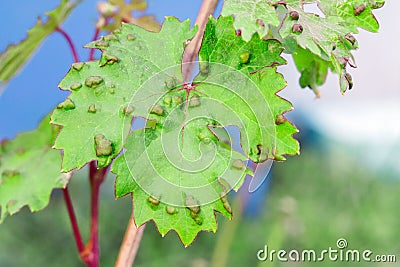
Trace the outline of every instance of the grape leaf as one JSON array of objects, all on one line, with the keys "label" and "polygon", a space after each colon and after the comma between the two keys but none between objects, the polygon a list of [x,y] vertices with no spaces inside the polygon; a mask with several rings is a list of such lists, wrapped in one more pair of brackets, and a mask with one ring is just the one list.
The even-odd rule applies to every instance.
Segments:
[{"label": "grape leaf", "polygon": [[[162,236],[171,230],[176,230],[184,245],[189,245],[201,230],[208,231],[216,231],[215,210],[230,218],[232,212],[225,195],[231,188],[236,190],[241,186],[245,174],[249,172],[243,162],[248,158],[258,162],[271,158],[282,160],[284,154],[297,154],[299,147],[291,135],[297,131],[281,114],[291,109],[291,104],[276,95],[286,84],[281,75],[276,73],[276,66],[286,63],[280,56],[283,49],[276,40],[263,41],[258,37],[254,37],[248,44],[236,35],[232,17],[220,17],[218,21],[211,19],[207,25],[200,53],[200,74],[194,81],[194,85],[183,85],[176,83],[166,89],[164,85],[164,75],[149,80],[143,87],[157,89],[146,93],[148,97],[135,95],[131,103],[142,105],[134,113],[147,119],[147,124],[145,130],[133,131],[126,141],[124,153],[114,162],[112,171],[117,174],[116,187],[116,196],[120,197],[133,192],[135,223],[140,225],[150,220],[154,220]],[[246,156],[240,154],[224,143],[214,128],[228,125],[238,126],[241,132],[241,144]]]},{"label": "grape leaf", "polygon": [[[208,23],[199,55],[200,60],[224,65],[210,64],[210,72],[215,71],[213,75],[207,74],[203,82],[204,87],[200,87],[206,95],[218,99],[237,113],[244,123],[244,127],[251,138],[246,141],[242,133],[242,149],[249,158],[255,162],[262,162],[268,158],[282,160],[284,154],[292,155],[298,153],[299,148],[296,140],[291,136],[298,131],[286,120],[276,123],[281,118],[283,113],[292,109],[292,105],[275,94],[285,87],[286,83],[282,76],[276,72],[276,66],[287,63],[280,55],[283,49],[280,43],[274,40],[263,41],[256,35],[247,43],[237,36],[232,25],[233,17],[221,17],[218,21],[212,20]],[[238,70],[250,79],[244,80],[236,71]],[[230,66],[229,70],[224,66]],[[222,87],[231,88],[227,90]],[[224,86],[214,86],[219,84]]]},{"label": "grape leaf", "polygon": [[[179,132],[184,114],[184,110],[176,107],[187,104],[176,102],[165,108],[164,112],[170,114],[176,113],[172,118],[181,117],[181,121],[172,121],[162,118],[156,124],[161,125],[167,125],[162,130],[160,126],[132,132],[125,145],[126,152],[114,162],[112,171],[118,175],[115,186],[116,196],[120,197],[132,192],[134,200],[134,216],[136,225],[141,225],[151,219],[155,222],[159,231],[163,236],[172,229],[176,231],[184,245],[190,245],[201,230],[215,232],[217,228],[214,209],[227,217],[231,218],[231,209],[225,195],[227,191],[229,182],[237,190],[242,184],[245,174],[249,172],[243,162],[246,158],[239,153],[234,151],[220,143],[217,137],[208,130],[207,125],[213,123],[211,120],[199,119],[185,126],[184,141],[181,146],[182,156],[182,161],[176,156],[180,155],[178,148],[171,146],[176,143],[174,139]],[[189,121],[197,116],[199,112],[188,112],[186,117]],[[181,93],[173,93],[165,97],[181,96]],[[186,208],[191,202],[195,207]]]},{"label": "grape leaf", "polygon": [[47,13],[48,19],[44,24],[39,17],[35,26],[28,31],[28,37],[17,44],[8,46],[6,50],[0,55],[0,82],[7,83],[12,77],[18,73],[18,72],[29,59],[44,39],[50,34],[67,18],[70,13],[77,5],[80,1],[75,2],[73,3],[67,0],[62,0],[59,6],[55,9]]},{"label": "grape leaf", "polygon": [[[196,29],[190,30],[190,21],[181,22],[169,16],[165,21],[161,30],[158,34],[153,33],[131,24],[123,24],[122,28],[96,42],[91,43],[87,46],[100,49],[104,52],[99,62],[75,63],[59,85],[60,89],[72,91],[68,98],[56,108],[51,117],[53,123],[63,127],[55,143],[54,148],[65,150],[62,166],[62,171],[69,171],[75,168],[80,168],[92,160],[97,160],[99,167],[107,166],[121,151],[133,117],[133,110],[139,107],[131,105],[131,99],[149,78],[160,72],[171,67],[180,65],[185,41],[193,37]],[[146,92],[151,94],[152,87]]]},{"label": "grape leaf", "polygon": [[236,19],[234,23],[236,29],[240,29],[244,40],[249,41],[254,33],[258,33],[260,37],[264,37],[268,32],[269,28],[269,24],[273,26],[278,26],[279,21],[276,15],[274,7],[270,3],[272,1],[260,0],[251,1],[245,0],[225,0],[224,5],[222,11],[222,16],[227,16],[234,15]]},{"label": "grape leaf", "polygon": [[[275,7],[276,15],[280,22],[279,27],[273,27],[277,25],[275,18],[270,22],[263,19],[263,22],[270,25],[271,30],[268,36],[280,40],[288,53],[295,53],[304,49],[311,51],[314,55],[314,62],[325,63],[329,63],[330,68],[339,75],[340,88],[343,93],[347,90],[352,88],[353,84],[350,74],[346,70],[347,65],[355,67],[354,58],[350,51],[357,48],[357,43],[354,37],[350,33],[358,33],[358,27],[374,32],[378,30],[379,25],[372,13],[373,9],[382,7],[384,2],[383,0],[374,1],[370,0],[361,0],[351,1],[339,0],[335,1],[325,0],[289,0],[285,1],[262,1],[263,8],[271,8]],[[314,86],[313,90],[317,92],[313,78],[316,74],[326,72],[326,68],[327,64],[317,64],[311,67],[305,69],[307,73],[303,72],[300,83]],[[227,1],[224,7],[228,14],[235,14],[235,21],[242,21],[246,16],[241,12],[245,10],[243,6],[247,5],[247,1],[239,1],[231,2]],[[311,3],[317,2],[319,7],[324,14],[323,18],[311,13],[304,12],[304,4]],[[262,17],[258,14],[249,21],[254,21]],[[248,23],[248,28],[254,27],[254,23]],[[297,55],[296,60],[299,61],[301,56]],[[240,27],[235,24],[238,29]],[[248,36],[243,38],[248,39]]]},{"label": "grape leaf", "polygon": [[312,53],[307,49],[298,48],[297,52],[293,54],[293,57],[295,64],[301,75],[299,82],[302,88],[308,87],[312,89],[317,97],[320,97],[318,86],[319,86],[325,83],[328,72],[329,67],[331,67],[331,62],[324,60]]},{"label": "grape leaf", "polygon": [[380,8],[384,5],[385,0],[380,0],[376,1],[372,0],[364,0],[346,1],[342,0],[338,1],[334,4],[331,3],[334,1],[328,0],[319,0],[318,3],[319,8],[328,16],[335,16],[343,18],[349,27],[353,27],[351,32],[356,33],[358,32],[357,27],[359,27],[372,32],[377,32],[379,28],[379,24],[372,12],[373,9]]},{"label": "grape leaf", "polygon": [[14,140],[6,140],[1,143],[0,150],[0,215],[0,223],[4,220],[8,214],[12,215],[19,211],[23,206],[28,205],[32,212],[38,211],[46,207],[49,201],[51,192],[55,188],[62,188],[66,186],[69,180],[69,175],[60,173],[61,155],[59,151],[51,149],[54,140],[59,131],[58,127],[49,124],[50,117],[46,117],[35,130],[18,135]]},{"label": "grape leaf", "polygon": [[114,9],[119,12],[111,12],[111,14],[102,14],[106,17],[112,18],[112,21],[101,27],[102,30],[107,31],[111,31],[119,28],[122,22],[127,22],[132,23],[150,31],[158,32],[160,29],[160,24],[156,21],[155,16],[145,15],[135,18],[132,14],[133,11],[145,11],[147,7],[147,4],[145,0],[132,0],[127,2],[123,0],[109,0],[109,3],[102,3],[105,4],[110,5],[108,9]]}]

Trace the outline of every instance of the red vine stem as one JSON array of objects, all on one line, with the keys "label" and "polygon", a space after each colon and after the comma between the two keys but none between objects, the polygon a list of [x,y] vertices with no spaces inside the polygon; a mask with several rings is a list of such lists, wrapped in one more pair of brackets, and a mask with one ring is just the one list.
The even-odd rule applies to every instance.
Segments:
[{"label": "red vine stem", "polygon": [[74,238],[79,252],[83,251],[84,249],[84,245],[79,229],[73,206],[69,193],[69,192],[67,187],[62,189],[64,198],[66,205],[68,213],[72,227]]},{"label": "red vine stem", "polygon": [[[92,41],[94,41],[98,39],[100,32],[100,30],[97,26],[94,34],[94,35],[92,39]],[[95,50],[94,48],[91,48],[89,54],[89,56],[88,61],[92,61],[94,60],[94,56]]]},{"label": "red vine stem", "polygon": [[92,161],[89,166],[89,178],[91,189],[91,212],[90,235],[90,239],[83,251],[80,251],[80,256],[83,261],[90,267],[99,267],[99,258],[100,252],[99,248],[98,225],[99,203],[99,199],[100,187],[104,180],[109,168],[97,169],[96,162]]},{"label": "red vine stem", "polygon": [[59,27],[57,27],[56,30],[58,32],[65,38],[69,46],[73,56],[73,58],[75,62],[79,62],[80,61],[79,58],[76,48],[71,38],[64,30]]}]

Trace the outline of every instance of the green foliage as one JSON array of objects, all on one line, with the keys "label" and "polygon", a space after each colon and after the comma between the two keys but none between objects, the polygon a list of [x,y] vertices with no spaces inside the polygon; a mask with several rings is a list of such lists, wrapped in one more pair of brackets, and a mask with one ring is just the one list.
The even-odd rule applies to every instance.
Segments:
[{"label": "green foliage", "polygon": [[[247,41],[252,33],[259,32],[261,28],[255,30],[256,21],[262,20],[264,25],[264,34],[259,37],[275,38],[281,41],[287,52],[295,55],[296,63],[302,75],[300,81],[301,87],[308,86],[318,94],[318,89],[316,85],[321,85],[322,80],[316,81],[314,77],[324,77],[328,66],[339,75],[340,88],[342,93],[352,88],[353,84],[350,74],[346,70],[347,64],[354,68],[355,64],[351,50],[357,49],[357,42],[352,34],[358,32],[358,27],[374,32],[378,30],[379,25],[372,13],[373,9],[383,6],[384,1],[361,0],[353,1],[334,1],[326,0],[312,1],[290,0],[281,2],[275,1],[262,1],[260,9],[268,9],[275,8],[276,12],[275,17],[268,22],[259,13],[249,19],[246,11],[253,2],[236,0],[225,2],[223,14],[227,15],[235,14],[235,27],[242,29],[243,38]],[[315,14],[304,11],[304,4],[316,2],[325,16],[321,17]],[[300,65],[302,55],[309,54],[303,52],[304,48],[313,54],[313,66],[309,67]],[[246,20],[254,22],[245,24],[241,22]],[[279,24],[275,21],[279,18]]]},{"label": "green foliage", "polygon": [[267,35],[269,29],[269,25],[278,26],[279,22],[274,9],[270,1],[262,0],[247,1],[241,0],[224,0],[224,7],[222,11],[223,16],[235,15],[235,20],[234,25],[236,29],[240,29],[244,40],[249,41],[252,37],[254,33],[258,33],[262,37]]},{"label": "green foliage", "polygon": [[[137,18],[132,15],[132,11],[145,11],[148,3],[144,0],[133,0],[129,1],[119,0],[109,0],[108,3],[103,2],[98,4],[98,8],[103,16],[104,21],[107,17],[109,22],[105,25],[101,25],[102,21],[96,26],[100,26],[101,29],[107,31],[111,31],[119,28],[122,22],[127,22],[132,23],[150,31],[154,31],[159,32],[160,26],[153,16],[147,15],[143,15]],[[112,18],[112,20],[109,19]]]},{"label": "green foliage", "polygon": [[[2,143],[0,151],[0,191],[1,221],[6,215],[15,213],[26,204],[34,211],[46,207],[52,189],[64,187],[68,181],[68,174],[60,174],[61,152],[50,147],[63,151],[61,171],[66,172],[81,168],[91,161],[96,161],[100,169],[113,163],[112,170],[117,176],[115,187],[116,198],[132,193],[134,200],[134,216],[137,226],[153,219],[162,236],[174,229],[185,246],[191,244],[200,231],[217,231],[216,211],[230,219],[233,212],[226,195],[231,189],[238,190],[247,174],[252,175],[245,161],[263,162],[268,159],[285,160],[285,156],[299,154],[299,143],[292,137],[298,130],[282,115],[294,107],[276,94],[286,86],[286,82],[277,71],[277,67],[287,63],[281,56],[282,51],[293,54],[294,61],[301,74],[300,83],[301,87],[310,87],[318,96],[318,87],[324,83],[329,68],[339,75],[340,86],[343,93],[354,85],[346,65],[355,66],[351,51],[357,48],[357,42],[352,34],[358,32],[359,27],[374,32],[379,29],[371,10],[382,6],[384,1],[317,1],[325,16],[321,17],[304,11],[304,4],[315,2],[310,0],[262,1],[226,0],[222,13],[228,17],[210,18],[206,27],[199,55],[200,71],[191,85],[183,82],[181,61],[185,48],[197,32],[197,28],[190,29],[190,21],[180,22],[175,18],[167,17],[158,33],[148,31],[142,28],[158,31],[158,27],[149,15],[134,19],[132,11],[145,10],[146,2],[142,0],[125,1],[111,0],[98,6],[101,15],[97,28],[111,33],[87,45],[88,48],[102,50],[102,55],[98,61],[74,63],[59,85],[61,89],[71,92],[68,98],[58,105],[51,116],[51,126],[44,120],[37,130],[21,135],[14,140]],[[44,24],[40,22],[29,32],[28,38],[16,46],[12,46],[0,56],[0,81],[8,81],[21,67],[45,37],[57,28],[77,4],[64,0],[58,8],[49,13],[49,20]],[[242,153],[233,150],[226,125],[239,128]],[[147,122],[143,129],[132,131],[132,120],[142,117]],[[126,20],[138,25],[121,23]]]},{"label": "green foliage", "polygon": [[[290,109],[291,105],[274,94],[286,85],[281,75],[277,74],[274,67],[267,66],[286,62],[279,56],[283,48],[275,41],[261,41],[258,37],[247,43],[235,35],[232,18],[221,18],[217,20],[210,20],[207,26],[200,54],[201,64],[208,66],[195,80],[195,92],[173,91],[165,92],[156,105],[163,108],[163,112],[167,118],[154,114],[148,119],[157,121],[157,126],[133,132],[126,142],[126,152],[113,164],[113,172],[117,173],[116,192],[117,197],[133,192],[135,220],[139,225],[151,219],[155,221],[162,236],[172,229],[176,231],[186,246],[192,242],[200,230],[216,231],[216,221],[213,215],[214,210],[219,212],[230,218],[232,212],[229,204],[224,196],[228,187],[238,189],[247,171],[242,161],[247,159],[222,143],[220,136],[215,136],[209,127],[232,125],[238,126],[242,134],[242,149],[253,161],[264,161],[267,157],[281,159],[283,154],[294,154],[298,152],[298,144],[291,136],[296,130],[288,121],[276,126],[275,117]],[[198,214],[193,212],[187,202],[188,197],[193,197],[201,209]],[[185,99],[189,99],[187,103],[178,102],[170,104],[170,99]],[[181,141],[178,137],[183,124],[186,124]],[[239,55],[247,53],[245,64]],[[225,188],[220,183],[228,182]],[[203,116],[209,119],[197,119]]]},{"label": "green foliage", "polygon": [[329,67],[331,66],[329,61],[324,60],[317,56],[311,53],[310,50],[299,48],[295,54],[293,54],[293,58],[297,68],[301,74],[299,82],[302,88],[308,87],[313,90],[317,97],[319,96],[318,86],[322,85],[325,83],[328,72]]},{"label": "green foliage", "polygon": [[[102,49],[103,55],[99,62],[74,63],[69,72],[59,85],[61,89],[68,90],[72,92],[66,101],[68,105],[60,104],[52,115],[52,123],[64,126],[55,143],[55,148],[64,150],[62,170],[69,171],[75,168],[82,168],[88,161],[97,160],[99,167],[107,166],[120,152],[130,128],[133,116],[146,116],[148,107],[139,103],[132,103],[131,99],[146,82],[150,78],[162,70],[175,66],[179,66],[184,48],[182,43],[193,36],[195,31],[189,29],[189,20],[181,24],[173,18],[167,18],[160,33],[156,34],[130,24],[123,24],[121,31],[117,31],[87,46]],[[110,141],[111,153],[99,153],[95,143],[95,136],[100,134]],[[159,88],[149,88],[145,93],[149,95]],[[165,44],[160,47],[161,41]],[[144,113],[140,115],[141,108]]]},{"label": "green foliage", "polygon": [[60,152],[51,148],[55,138],[59,131],[58,127],[49,124],[49,117],[46,117],[40,124],[36,130],[21,134],[13,140],[2,142],[0,148],[0,205],[1,211],[0,222],[2,222],[8,214],[12,215],[19,211],[23,206],[28,205],[32,212],[38,211],[46,207],[49,201],[51,192],[55,188],[63,188],[69,182],[69,175],[60,173],[61,156]]},{"label": "green foliage", "polygon": [[[285,60],[280,55],[283,49],[280,43],[274,40],[263,41],[256,35],[248,42],[243,41],[240,37],[235,35],[235,30],[232,26],[233,21],[232,17],[221,17],[217,20],[211,19],[208,23],[199,55],[200,60],[210,62],[210,74],[205,78],[200,76],[199,79],[204,79],[202,89],[205,94],[225,104],[238,116],[243,124],[242,128],[239,123],[231,123],[238,126],[241,131],[241,143],[243,151],[253,162],[261,162],[269,159],[283,160],[285,154],[293,155],[298,153],[299,147],[297,141],[291,136],[297,132],[296,128],[283,118],[282,113],[289,111],[293,108],[290,103],[275,94],[281,90],[287,85],[281,74],[276,73],[276,66],[286,64]],[[241,60],[244,53],[248,59],[245,63]],[[279,122],[278,117],[284,120]],[[242,75],[248,78],[246,80]]]},{"label": "green foliage", "polygon": [[47,13],[48,19],[44,24],[39,17],[38,20],[34,27],[28,31],[28,37],[16,45],[10,45],[0,56],[0,82],[6,83],[20,70],[33,54],[45,38],[55,30],[68,16],[73,9],[79,2],[79,1],[73,3],[68,0],[62,0],[59,6],[55,9]]},{"label": "green foliage", "polygon": [[[63,171],[80,168],[91,160],[97,160],[100,167],[106,166],[125,148],[125,153],[114,163],[113,170],[117,175],[116,192],[117,197],[132,193],[135,200],[135,221],[139,225],[153,218],[161,233],[165,234],[172,229],[176,230],[185,245],[190,244],[200,230],[216,231],[214,209],[228,217],[232,216],[229,204],[224,196],[230,188],[238,189],[248,171],[242,162],[248,158],[257,162],[264,161],[269,158],[284,160],[283,154],[298,154],[298,143],[291,136],[297,130],[281,115],[293,107],[275,94],[286,85],[281,75],[276,73],[276,65],[286,63],[280,56],[282,48],[276,40],[264,41],[254,37],[248,44],[235,35],[232,18],[221,18],[217,21],[212,19],[207,27],[200,57],[206,66],[195,80],[193,85],[183,85],[180,62],[186,41],[193,37],[194,31],[189,29],[189,22],[179,23],[176,19],[166,18],[160,33],[150,33],[136,26],[125,24],[121,29],[87,46],[101,49],[103,53],[100,62],[75,63],[68,74],[60,84],[61,88],[73,92],[66,101],[58,105],[52,116],[52,123],[63,126],[54,148],[64,149]],[[218,127],[236,124],[241,132],[241,143],[246,157],[234,151],[219,139]],[[133,116],[147,118],[147,124],[145,130],[129,133]],[[159,47],[161,40],[165,45]],[[278,116],[283,119],[277,123]]]},{"label": "green foliage", "polygon": [[[211,141],[207,144],[203,143],[199,152],[194,139],[189,137],[192,132],[204,127],[204,120],[201,124],[196,126],[190,125],[185,129],[185,141],[182,145],[186,152],[184,156],[193,156],[196,152],[201,153],[201,159],[194,163],[204,166],[204,160],[217,153],[216,157],[211,166],[202,171],[191,172],[187,169],[190,163],[182,164],[186,169],[178,168],[171,166],[168,156],[164,154],[162,140],[160,135],[155,138],[150,136],[161,130],[134,131],[128,138],[126,146],[127,151],[113,164],[113,170],[118,176],[116,182],[116,195],[119,197],[129,193],[133,193],[134,203],[134,215],[136,224],[140,225],[150,220],[155,222],[159,231],[164,237],[171,229],[177,232],[182,242],[186,246],[192,243],[200,230],[216,232],[217,227],[214,209],[230,219],[232,211],[226,199],[226,193],[222,184],[223,180],[218,179],[219,175],[224,178],[237,177],[236,183],[241,184],[246,173],[244,165],[241,169],[234,168],[230,159],[232,151],[219,144],[217,138],[209,134]],[[246,160],[241,154],[233,152],[237,160]],[[198,170],[199,166],[192,164],[192,168]],[[147,141],[147,147],[143,139]]]},{"label": "green foliage", "polygon": [[353,27],[351,32],[357,33],[357,26],[371,32],[378,32],[379,25],[375,17],[372,12],[375,9],[380,8],[384,5],[385,1],[383,0],[372,0],[336,1],[336,4],[332,4],[332,1],[328,0],[319,0],[318,4],[321,9],[326,15],[330,16],[334,16],[341,17],[349,27]]}]

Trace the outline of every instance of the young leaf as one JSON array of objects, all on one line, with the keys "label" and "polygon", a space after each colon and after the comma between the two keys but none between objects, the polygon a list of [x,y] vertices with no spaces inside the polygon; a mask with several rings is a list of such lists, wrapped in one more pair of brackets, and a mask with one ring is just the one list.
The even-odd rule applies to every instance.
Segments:
[{"label": "young leaf", "polygon": [[331,0],[319,0],[318,5],[325,15],[332,16],[337,16],[343,18],[346,22],[349,27],[353,27],[352,32],[357,34],[357,26],[371,32],[377,32],[379,28],[379,25],[375,17],[372,12],[375,8],[380,8],[384,5],[385,1],[383,0],[367,0],[345,1],[338,1],[334,6]]},{"label": "young leaf", "polygon": [[60,152],[52,149],[51,147],[60,128],[49,124],[49,117],[46,117],[35,130],[18,135],[14,140],[6,140],[1,143],[0,150],[0,222],[2,222],[8,214],[12,215],[19,211],[23,206],[28,205],[32,212],[38,211],[46,207],[49,201],[51,192],[55,188],[62,188],[66,186],[69,180],[68,174],[60,173],[61,156]]},{"label": "young leaf", "polygon": [[75,2],[73,3],[67,0],[62,0],[59,6],[55,9],[47,13],[48,19],[44,24],[40,18],[38,20],[34,27],[28,31],[28,37],[16,45],[10,45],[0,56],[0,83],[7,83],[23,66],[29,59],[44,39],[56,29],[68,16],[73,9],[80,1]]},{"label": "young leaf", "polygon": [[[274,17],[271,21],[262,20],[265,25],[270,24],[271,31],[267,37],[275,38],[281,41],[288,53],[296,53],[297,49],[295,43],[301,48],[308,50],[321,60],[328,62],[332,70],[338,74],[342,93],[352,87],[352,80],[343,77],[350,77],[346,70],[347,64],[355,68],[354,58],[350,51],[357,48],[357,42],[351,33],[358,33],[358,27],[374,32],[377,32],[379,26],[372,12],[373,9],[383,7],[384,0],[371,1],[373,0],[364,0],[348,1],[338,0],[334,1],[328,0],[288,0],[286,1],[262,1],[260,8],[271,8],[275,7],[276,15],[280,22],[279,28]],[[240,29],[243,25],[238,26],[237,21],[243,21],[246,16],[243,12],[249,1],[226,1],[223,11],[224,14],[235,14],[235,26]],[[304,4],[311,3],[317,2],[319,7],[324,15],[323,17],[310,13],[304,11]],[[262,19],[260,13],[253,17],[247,25],[247,29],[255,26],[254,20]],[[304,82],[304,78],[308,75],[302,75],[302,85],[307,84],[313,84],[310,81]],[[249,36],[242,36],[247,40]],[[259,37],[266,37],[263,34]],[[322,69],[316,72],[325,71]],[[300,55],[296,56],[299,60]]]},{"label": "young leaf", "polygon": [[[117,198],[133,192],[136,225],[140,225],[149,220],[154,220],[162,236],[171,230],[175,230],[185,245],[189,245],[200,231],[216,231],[215,210],[230,218],[232,212],[225,196],[226,192],[231,189],[237,190],[241,185],[245,174],[249,172],[243,161],[249,158],[257,162],[264,161],[269,158],[284,160],[283,154],[298,154],[298,144],[291,135],[297,131],[285,118],[277,124],[276,117],[291,109],[291,104],[276,95],[286,84],[281,75],[277,74],[275,66],[286,62],[279,56],[283,49],[275,40],[263,41],[256,37],[248,43],[236,36],[232,18],[220,17],[218,21],[210,20],[207,26],[199,56],[201,60],[201,73],[195,80],[193,85],[172,84],[169,79],[164,82],[162,73],[151,79],[145,84],[145,88],[156,88],[146,94],[133,96],[131,103],[146,107],[133,111],[138,116],[143,116],[148,120],[145,130],[132,132],[125,143],[126,152],[114,162],[112,171],[117,174],[116,189]],[[220,139],[221,131],[213,131],[214,127],[234,125],[241,130],[241,144],[246,156],[241,155]]]},{"label": "young leaf", "polygon": [[252,37],[254,33],[258,33],[260,37],[264,37],[268,33],[269,25],[278,26],[279,21],[276,15],[274,7],[268,3],[266,3],[270,1],[262,0],[247,1],[241,0],[225,0],[222,12],[222,16],[227,16],[234,15],[236,19],[235,20],[234,25],[236,29],[240,29],[244,40],[249,41]]},{"label": "young leaf", "polygon": [[[183,43],[194,36],[195,30],[190,30],[190,21],[181,22],[169,16],[165,21],[161,30],[158,34],[150,32],[131,24],[123,24],[121,29],[99,40],[88,45],[88,47],[99,48],[104,52],[99,62],[75,63],[59,85],[60,89],[72,91],[68,99],[59,105],[52,115],[52,123],[63,127],[55,143],[55,148],[64,150],[62,170],[69,171],[75,168],[80,168],[92,160],[97,160],[99,167],[107,166],[121,151],[126,137],[130,129],[133,112],[144,106],[140,102],[133,105],[131,99],[146,82],[150,78],[166,69],[179,66],[184,49]],[[151,87],[141,91],[147,97],[152,94],[152,90],[159,89]],[[97,144],[106,144],[108,139],[111,149],[102,150]],[[103,141],[96,144],[94,138],[99,135],[103,135]],[[181,79],[178,72],[177,79]]]},{"label": "young leaf", "polygon": [[328,72],[328,70],[331,65],[329,61],[324,60],[312,53],[306,49],[298,48],[297,52],[293,54],[293,58],[297,68],[301,74],[300,81],[300,86],[303,88],[308,87],[312,89],[318,98],[319,96],[319,91],[318,86],[319,86],[325,83]]},{"label": "young leaf", "polygon": [[98,5],[108,6],[116,9],[119,12],[111,12],[111,14],[103,14],[104,16],[108,16],[113,18],[111,22],[110,21],[105,25],[101,27],[102,30],[107,31],[111,31],[119,28],[122,22],[132,23],[150,31],[158,32],[160,29],[160,25],[156,20],[154,16],[146,15],[141,16],[137,18],[132,15],[133,11],[145,11],[147,7],[147,2],[144,0],[132,0],[128,1],[120,0],[109,0],[109,3],[103,3]]}]

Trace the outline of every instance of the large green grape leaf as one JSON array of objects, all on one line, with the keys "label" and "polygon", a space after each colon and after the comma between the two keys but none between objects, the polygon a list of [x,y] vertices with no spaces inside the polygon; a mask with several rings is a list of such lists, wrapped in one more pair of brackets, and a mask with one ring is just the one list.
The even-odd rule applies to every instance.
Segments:
[{"label": "large green grape leaf", "polygon": [[244,40],[249,41],[254,33],[258,33],[262,37],[267,34],[269,29],[269,25],[278,26],[279,21],[276,15],[274,7],[272,5],[273,1],[259,0],[250,1],[246,0],[225,0],[224,5],[222,11],[222,16],[227,16],[234,15],[236,19],[234,23],[236,29],[240,29]]},{"label": "large green grape leaf", "polygon": [[[130,24],[123,24],[122,28],[96,42],[89,44],[88,47],[98,48],[103,51],[102,57],[99,62],[75,63],[59,85],[61,89],[71,91],[69,98],[59,105],[52,115],[52,123],[63,127],[55,143],[55,148],[64,150],[62,170],[67,171],[84,166],[88,161],[97,160],[99,168],[109,164],[119,153],[122,149],[125,137],[129,131],[135,107],[131,105],[131,99],[149,78],[162,71],[171,67],[180,65],[184,47],[184,42],[193,37],[196,30],[190,30],[190,21],[181,22],[169,16],[165,21],[160,32],[156,34]],[[151,94],[151,88],[147,92]]]},{"label": "large green grape leaf", "polygon": [[10,45],[0,56],[0,82],[5,83],[9,81],[24,65],[29,59],[45,38],[55,30],[68,16],[73,9],[80,1],[73,2],[66,0],[62,0],[59,6],[55,9],[47,13],[48,19],[44,24],[39,17],[35,26],[28,31],[28,37],[16,45]]},{"label": "large green grape leaf", "polygon": [[[285,1],[262,1],[263,8],[270,8],[275,7],[276,15],[280,22],[279,27],[270,27],[271,31],[266,37],[280,39],[288,53],[296,53],[300,51],[295,60],[299,62],[303,50],[306,49],[313,53],[314,62],[325,64],[317,64],[312,67],[305,67],[307,74],[302,70],[301,85],[315,85],[314,76],[325,72],[326,66],[329,66],[334,72],[338,73],[340,85],[342,93],[351,88],[353,84],[350,74],[346,70],[347,65],[355,67],[354,58],[350,51],[357,48],[357,43],[352,33],[358,33],[358,28],[362,28],[374,32],[378,30],[379,25],[372,13],[372,9],[383,7],[384,0],[375,1],[371,0],[357,0],[353,1],[341,0],[332,1],[328,0],[289,0]],[[241,13],[245,8],[238,4],[240,1],[234,3],[227,1],[224,7],[224,9],[235,15],[235,21],[240,21],[246,17]],[[320,16],[310,13],[304,11],[304,4],[316,2],[325,16]],[[252,18],[248,24],[248,28],[254,27],[254,20],[261,19],[260,15]],[[270,22],[263,20],[264,24],[270,24],[270,26],[276,26],[276,20],[274,19]],[[248,1],[241,1],[244,7]],[[317,93],[316,86],[312,88]],[[247,35],[244,39],[249,39]]]},{"label": "large green grape leaf", "polygon": [[[116,189],[117,198],[133,192],[135,221],[138,226],[153,219],[162,236],[171,230],[175,230],[185,245],[189,245],[200,231],[216,231],[215,210],[230,218],[231,210],[225,196],[226,192],[231,189],[237,190],[241,186],[244,176],[248,171],[243,162],[248,158],[259,163],[269,158],[282,160],[284,154],[297,154],[299,149],[298,144],[292,136],[297,130],[281,115],[292,108],[290,104],[275,94],[287,84],[274,66],[286,63],[280,56],[283,49],[276,40],[263,41],[258,37],[254,37],[248,44],[236,35],[232,17],[220,17],[218,21],[211,19],[207,25],[200,53],[200,74],[194,81],[194,85],[182,85],[172,75],[172,81],[164,78],[164,74],[160,73],[148,80],[143,86],[147,91],[140,90],[132,99],[131,104],[137,108],[132,112],[137,116],[144,116],[147,120],[146,129],[132,132],[125,143],[126,151],[114,162],[112,171],[117,174]],[[245,156],[238,153],[222,141],[220,126],[236,125],[241,133],[241,144]],[[176,73],[176,71],[165,71],[165,73]]]},{"label": "large green grape leaf", "polygon": [[[208,130],[207,124],[216,123],[208,119],[198,119],[196,115],[202,115],[202,110],[195,107],[187,109],[186,119],[193,121],[185,126],[184,139],[181,143],[174,140],[179,134],[185,108],[178,108],[186,103],[172,101],[170,105],[164,104],[164,113],[172,114],[173,120],[158,116],[157,126],[133,132],[128,138],[125,146],[126,152],[114,162],[112,171],[118,175],[115,186],[117,198],[132,192],[134,200],[134,216],[136,225],[141,225],[151,219],[155,222],[159,231],[163,236],[171,230],[175,230],[184,244],[189,246],[201,230],[215,232],[217,228],[214,210],[230,218],[232,212],[225,196],[231,185],[236,191],[241,185],[245,175],[248,171],[243,162],[246,158],[238,152],[233,151],[227,146],[219,142],[218,138]],[[167,94],[164,99],[170,97],[181,97],[183,93]],[[180,144],[179,148],[172,146],[175,144]],[[176,117],[180,117],[180,121],[175,121]],[[194,207],[188,208],[190,202]]]},{"label": "large green grape leaf", "polygon": [[60,172],[61,158],[60,152],[51,148],[56,136],[59,131],[59,127],[48,124],[50,119],[48,115],[35,130],[18,135],[14,140],[6,140],[1,143],[0,150],[0,222],[4,220],[8,214],[12,215],[19,211],[23,206],[28,205],[32,212],[38,211],[46,207],[49,201],[51,192],[55,188],[61,188],[65,187],[69,180],[69,175]]}]

